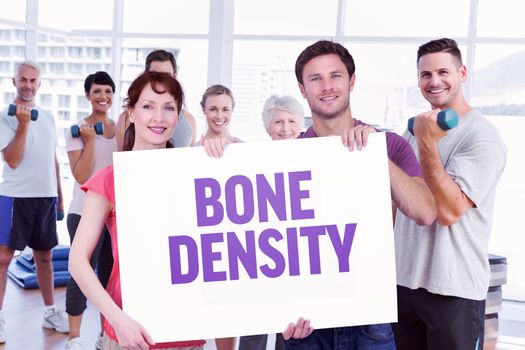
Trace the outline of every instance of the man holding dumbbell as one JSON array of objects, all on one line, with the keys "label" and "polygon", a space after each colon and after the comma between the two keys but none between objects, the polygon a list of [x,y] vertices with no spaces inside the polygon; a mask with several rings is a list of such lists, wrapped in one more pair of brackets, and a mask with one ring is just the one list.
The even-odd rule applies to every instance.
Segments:
[{"label": "man holding dumbbell", "polygon": [[[397,349],[483,349],[485,301],[489,284],[488,244],[492,221],[496,185],[505,167],[506,150],[502,140],[493,125],[467,103],[462,90],[462,84],[467,80],[467,68],[462,64],[461,53],[454,40],[445,38],[431,41],[419,47],[417,56],[418,84],[423,97],[430,103],[432,110],[419,115],[413,119],[413,135],[406,131],[405,136],[418,156],[424,178],[436,201],[437,220],[429,226],[420,226],[399,211],[396,218],[395,233],[398,291],[398,323],[393,326]],[[459,116],[457,125],[448,131],[437,123],[439,111],[452,108]]]},{"label": "man holding dumbbell", "polygon": [[[5,321],[1,310],[6,289],[7,271],[15,250],[22,250],[27,246],[32,248],[35,261],[37,278],[46,307],[42,326],[64,333],[69,332],[67,316],[54,306],[53,285],[53,270],[51,260],[51,250],[58,242],[56,228],[57,210],[63,212],[59,167],[55,152],[56,142],[56,130],[53,116],[47,111],[37,108],[34,99],[40,84],[40,68],[34,63],[27,61],[16,66],[13,83],[16,88],[16,97],[14,103],[16,107],[15,116],[8,116],[8,107],[0,112],[0,147],[3,163],[3,172],[0,184],[0,342],[5,342]],[[38,114],[30,111],[38,110]],[[38,116],[32,120],[32,115]]]}]

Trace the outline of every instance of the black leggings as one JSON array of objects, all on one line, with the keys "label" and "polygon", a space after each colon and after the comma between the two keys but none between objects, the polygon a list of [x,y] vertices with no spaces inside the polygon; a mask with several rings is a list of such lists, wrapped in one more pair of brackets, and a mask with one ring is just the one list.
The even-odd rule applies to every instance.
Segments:
[{"label": "black leggings", "polygon": [[[90,263],[93,268],[97,267],[97,272],[99,280],[104,288],[106,288],[113,265],[113,259],[111,247],[111,239],[107,228],[105,227],[96,246],[90,259]],[[66,311],[69,315],[76,316],[82,315],[82,314],[86,308],[86,298],[73,278],[70,278],[67,286],[66,295]],[[73,242],[75,234],[81,218],[81,216],[77,214],[68,214],[67,219],[67,226],[71,243]]]}]

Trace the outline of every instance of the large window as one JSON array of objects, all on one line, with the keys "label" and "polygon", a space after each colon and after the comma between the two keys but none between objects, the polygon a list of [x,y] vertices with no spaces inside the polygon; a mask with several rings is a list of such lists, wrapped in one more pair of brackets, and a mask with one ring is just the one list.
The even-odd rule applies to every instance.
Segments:
[{"label": "large window", "polygon": [[429,105],[422,97],[417,85],[417,74],[416,59],[417,45],[401,44],[369,43],[362,43],[346,42],[345,46],[353,56],[356,67],[356,80],[354,90],[351,95],[352,112],[355,117],[364,121],[401,132],[406,128],[406,120],[410,117],[429,109]]},{"label": "large window", "polygon": [[236,102],[231,128],[232,134],[245,140],[269,139],[263,126],[261,113],[264,102],[272,94],[293,96],[302,103],[307,116],[310,114],[306,102],[302,97],[300,93],[294,71],[295,61],[298,55],[308,42],[249,41],[245,40],[235,41],[233,58],[232,89]]},{"label": "large window", "polygon": [[147,2],[139,1],[124,1],[124,11],[123,15],[124,25],[124,32],[139,33],[185,34],[207,34],[208,28],[209,0],[192,0],[191,3],[183,1],[148,0]]},{"label": "large window", "polygon": [[479,0],[477,35],[481,37],[506,38],[519,38],[523,39],[525,36],[525,25],[523,25],[523,15],[525,12],[525,2],[521,0],[501,0],[497,1],[489,0]]},{"label": "large window", "polygon": [[26,18],[26,1],[17,1],[11,4],[3,3],[3,4],[0,16],[3,18],[20,22],[24,22]]},{"label": "large window", "polygon": [[476,46],[476,56],[474,68],[472,103],[484,113],[489,115],[510,116],[520,116],[525,117],[525,45],[481,44]]},{"label": "large window", "polygon": [[0,104],[0,108],[13,101],[15,89],[11,80],[12,79],[16,63],[24,60],[25,48],[25,30],[13,26],[5,25],[0,23]]},{"label": "large window", "polygon": [[[51,94],[53,103],[48,107],[54,115],[62,115],[57,121],[57,126],[60,130],[59,137],[63,134],[62,130],[69,129],[70,124],[76,122],[86,112],[77,105],[78,100],[85,99],[83,85],[85,79],[88,75],[110,67],[112,61],[111,52],[112,42],[110,38],[87,36],[77,36],[44,32],[40,32],[38,43],[38,56],[37,60],[42,69],[42,86],[39,94]],[[59,144],[64,142],[60,139]]]},{"label": "large window", "polygon": [[39,0],[39,23],[41,26],[63,30],[108,30],[112,29],[113,21],[113,2],[104,0],[76,1],[64,0]]},{"label": "large window", "polygon": [[351,1],[346,1],[345,35],[372,37],[376,36],[409,37],[419,36],[436,37],[448,36],[455,37],[467,36],[470,1],[443,0],[439,1],[406,0],[386,1],[373,0],[365,1]]},{"label": "large window", "polygon": [[497,200],[494,213],[495,217],[490,246],[493,252],[508,257],[508,283],[504,288],[504,297],[510,299],[525,300],[525,277],[523,270],[525,259],[522,248],[525,244],[525,239],[519,232],[520,225],[517,220],[523,215],[523,204],[525,200],[525,186],[522,180],[525,176],[525,170],[522,153],[525,146],[523,135],[525,131],[525,29],[522,15],[525,11],[525,2],[518,0],[504,0],[496,2],[488,0],[479,0],[478,9],[477,36],[488,38],[476,46],[472,94],[472,104],[486,114],[498,129],[506,144],[508,154],[506,168],[497,190]]},{"label": "large window", "polygon": [[294,35],[333,36],[336,32],[337,0],[324,0],[321,7],[318,0],[267,0],[265,1],[235,1],[235,8],[234,33],[239,34],[272,35]]},{"label": "large window", "polygon": [[523,136],[525,129],[525,45],[485,44],[476,46],[472,103],[485,114],[498,129],[507,147],[508,154],[506,168],[497,190],[497,200],[495,208],[495,218],[491,243],[492,252],[505,256],[509,259],[508,272],[509,283],[505,287],[505,297],[511,299],[525,299],[525,278],[522,270],[525,265],[525,256],[522,251],[525,244],[525,237],[519,233],[519,229],[515,220],[523,215],[523,205],[525,198],[525,169],[522,152],[525,148],[525,140]]}]

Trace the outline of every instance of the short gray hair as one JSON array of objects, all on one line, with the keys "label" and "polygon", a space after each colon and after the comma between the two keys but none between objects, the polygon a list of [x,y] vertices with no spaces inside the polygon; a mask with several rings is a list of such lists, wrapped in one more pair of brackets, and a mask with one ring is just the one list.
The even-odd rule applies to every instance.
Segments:
[{"label": "short gray hair", "polygon": [[281,96],[273,95],[265,101],[262,113],[262,118],[265,129],[268,130],[272,119],[272,114],[274,110],[279,110],[287,112],[297,117],[299,124],[300,128],[302,129],[304,125],[304,111],[302,105],[294,98],[290,96]]},{"label": "short gray hair", "polygon": [[14,76],[15,78],[18,77],[20,70],[21,67],[25,66],[30,67],[36,70],[38,73],[39,79],[41,74],[41,70],[40,68],[36,63],[32,61],[26,60],[26,61],[19,63],[15,65]]}]

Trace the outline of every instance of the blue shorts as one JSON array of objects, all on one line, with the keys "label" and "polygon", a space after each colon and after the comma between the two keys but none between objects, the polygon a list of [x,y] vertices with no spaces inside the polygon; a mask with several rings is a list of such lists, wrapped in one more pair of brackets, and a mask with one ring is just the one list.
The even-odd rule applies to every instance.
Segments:
[{"label": "blue shorts", "polygon": [[51,249],[58,244],[58,240],[56,226],[56,197],[38,198],[19,198],[0,196],[0,245],[8,246],[10,249],[22,251],[26,246],[38,251],[43,251]]}]

